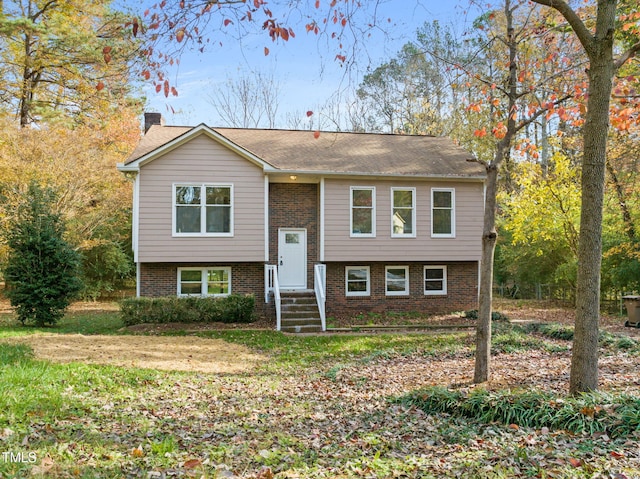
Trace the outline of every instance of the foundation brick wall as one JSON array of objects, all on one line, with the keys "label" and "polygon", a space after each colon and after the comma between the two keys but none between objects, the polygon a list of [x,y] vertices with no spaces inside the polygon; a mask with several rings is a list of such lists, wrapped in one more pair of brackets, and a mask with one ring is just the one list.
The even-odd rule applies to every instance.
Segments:
[{"label": "foundation brick wall", "polygon": [[256,299],[256,314],[261,317],[272,316],[270,305],[265,305],[264,298],[264,263],[258,263],[182,263],[178,264],[160,263],[140,263],[140,295],[144,297],[152,297],[173,296],[177,295],[177,268],[192,267],[199,268],[213,266],[223,266],[231,268],[231,293],[236,294],[253,294]]},{"label": "foundation brick wall", "polygon": [[[447,266],[447,295],[424,295],[423,269],[428,263],[408,263],[327,263],[327,295],[326,308],[327,316],[340,317],[349,317],[364,312],[383,312],[387,311],[418,312],[429,314],[447,313],[477,308],[478,264],[474,262],[450,263],[436,263]],[[358,297],[346,297],[345,292],[345,266],[370,266],[370,296]],[[385,266],[409,266],[409,296],[385,296]]]},{"label": "foundation brick wall", "polygon": [[318,184],[271,183],[269,191],[269,250],[270,264],[277,264],[278,258],[278,229],[283,228],[305,228],[307,232],[307,282],[308,288],[313,288],[313,265],[318,262],[319,242],[319,229],[318,225],[319,211],[319,188]]}]

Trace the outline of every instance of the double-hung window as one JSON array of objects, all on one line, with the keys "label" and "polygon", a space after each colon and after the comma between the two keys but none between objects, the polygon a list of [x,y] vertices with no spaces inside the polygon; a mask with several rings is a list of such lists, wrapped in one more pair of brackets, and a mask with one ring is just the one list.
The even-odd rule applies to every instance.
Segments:
[{"label": "double-hung window", "polygon": [[370,296],[370,267],[366,266],[347,266],[345,270],[346,296]]},{"label": "double-hung window", "polygon": [[385,266],[385,290],[387,296],[409,295],[409,266]]},{"label": "double-hung window", "polygon": [[351,237],[375,237],[375,232],[376,228],[375,221],[375,187],[351,187],[351,209]]},{"label": "double-hung window", "polygon": [[447,270],[446,266],[437,266],[424,266],[424,295],[447,295]]},{"label": "double-hung window", "polygon": [[174,189],[174,234],[190,236],[204,235],[217,236],[233,236],[233,185],[225,184],[175,184]]},{"label": "double-hung window", "polygon": [[177,292],[178,296],[225,296],[231,293],[231,267],[211,267],[207,268],[178,268],[178,288]]},{"label": "double-hung window", "polygon": [[391,196],[392,206],[391,219],[392,237],[416,237],[416,215],[415,208],[416,188],[391,188]]},{"label": "double-hung window", "polygon": [[432,218],[431,216],[432,231],[431,236],[436,237],[451,238],[455,237],[455,189],[433,188],[431,191]]}]

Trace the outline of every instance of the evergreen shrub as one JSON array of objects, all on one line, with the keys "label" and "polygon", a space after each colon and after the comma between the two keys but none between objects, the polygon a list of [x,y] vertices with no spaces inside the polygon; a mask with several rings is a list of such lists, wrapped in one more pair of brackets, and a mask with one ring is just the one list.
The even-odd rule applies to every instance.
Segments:
[{"label": "evergreen shrub", "polygon": [[64,239],[65,225],[60,215],[54,212],[56,197],[53,191],[32,182],[22,200],[10,212],[4,233],[9,252],[4,275],[7,284],[6,295],[23,325],[32,323],[37,326],[54,325],[64,314],[67,307],[81,289],[83,285],[79,275],[80,256]]},{"label": "evergreen shrub", "polygon": [[255,320],[254,308],[256,298],[252,295],[243,295],[234,294],[219,298],[197,297],[190,297],[130,298],[120,301],[120,314],[125,326],[147,323],[168,323],[172,322],[183,323],[204,322],[249,323]]}]

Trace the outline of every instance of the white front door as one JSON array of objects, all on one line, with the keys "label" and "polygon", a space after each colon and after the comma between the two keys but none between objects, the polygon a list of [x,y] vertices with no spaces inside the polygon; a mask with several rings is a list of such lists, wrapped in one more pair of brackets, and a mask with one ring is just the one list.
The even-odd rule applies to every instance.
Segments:
[{"label": "white front door", "polygon": [[287,289],[306,289],[307,285],[307,277],[306,256],[307,252],[306,229],[279,229],[278,256],[278,275],[280,287]]}]

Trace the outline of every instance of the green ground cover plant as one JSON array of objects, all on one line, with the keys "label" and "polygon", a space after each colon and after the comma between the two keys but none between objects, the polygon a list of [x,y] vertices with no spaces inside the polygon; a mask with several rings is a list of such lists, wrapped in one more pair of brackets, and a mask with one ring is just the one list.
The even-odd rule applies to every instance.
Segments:
[{"label": "green ground cover plant", "polygon": [[0,344],[0,365],[13,365],[20,362],[32,357],[32,351],[28,346],[24,345],[4,344]]},{"label": "green ground cover plant", "polygon": [[[636,353],[640,352],[640,343],[638,340],[625,335],[613,334],[607,331],[600,331],[599,338],[599,342],[602,347],[615,350],[625,350],[631,353]],[[569,341],[573,341],[574,327],[570,326],[553,323],[549,324],[537,324],[533,323],[524,328],[524,332],[534,332],[544,337]]]},{"label": "green ground cover plant", "polygon": [[[491,314],[492,321],[500,321],[507,322],[509,321],[509,317],[503,313],[494,310]],[[464,312],[464,317],[468,319],[478,320],[478,310],[469,310]]]},{"label": "green ground cover plant", "polygon": [[463,391],[456,391],[437,386],[417,390],[398,399],[402,403],[414,405],[429,414],[443,413],[465,417],[487,424],[498,422],[503,424],[537,429],[546,428],[554,430],[564,430],[574,433],[606,433],[610,438],[631,437],[640,429],[640,398],[626,395],[610,395],[599,393],[582,394],[576,397],[565,397],[542,391],[512,391],[508,390],[495,392],[478,389],[467,394]]}]

